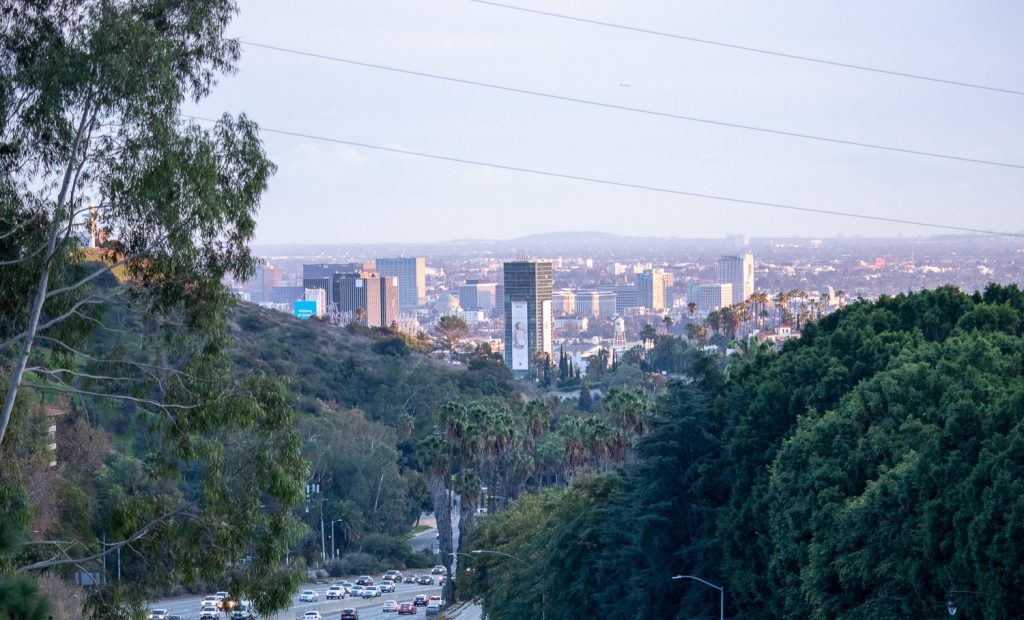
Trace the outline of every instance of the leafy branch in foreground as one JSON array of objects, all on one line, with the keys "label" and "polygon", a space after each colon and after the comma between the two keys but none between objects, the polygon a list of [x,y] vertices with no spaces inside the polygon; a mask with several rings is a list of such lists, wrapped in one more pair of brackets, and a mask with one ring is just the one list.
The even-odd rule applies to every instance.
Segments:
[{"label": "leafy branch in foreground", "polygon": [[[285,604],[297,578],[280,563],[300,528],[290,515],[306,472],[284,385],[257,372],[242,377],[232,369],[225,315],[233,300],[220,281],[228,274],[240,279],[252,274],[256,263],[249,250],[258,203],[275,168],[265,155],[254,122],[226,115],[209,130],[181,121],[181,104],[207,96],[219,74],[234,70],[239,45],[222,34],[237,8],[231,0],[101,0],[18,2],[0,0],[0,287],[0,389],[0,455],[5,463],[24,463],[0,472],[0,517],[23,533],[41,507],[22,492],[41,459],[16,460],[30,440],[18,434],[52,402],[72,403],[100,420],[123,415],[121,459],[107,458],[89,477],[54,481],[79,517],[48,524],[47,539],[76,542],[68,545],[13,544],[0,558],[0,572],[31,574],[67,566],[94,571],[104,556],[120,550],[126,581],[105,584],[90,598],[88,610],[95,617],[116,618],[140,606],[147,593],[175,584],[226,578],[233,592],[253,599],[258,609],[269,612]],[[101,247],[81,249],[82,223],[91,224]],[[24,583],[20,578],[4,577],[4,583]]]}]

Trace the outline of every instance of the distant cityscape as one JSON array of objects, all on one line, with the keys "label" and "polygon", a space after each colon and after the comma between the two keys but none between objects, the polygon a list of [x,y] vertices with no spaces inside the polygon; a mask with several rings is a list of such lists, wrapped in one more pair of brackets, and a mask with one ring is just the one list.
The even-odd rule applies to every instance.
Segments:
[{"label": "distant cityscape", "polygon": [[600,359],[610,361],[627,350],[651,343],[645,333],[673,334],[708,347],[707,333],[776,343],[799,334],[802,326],[853,301],[952,284],[967,293],[983,289],[988,283],[1019,284],[1024,264],[1024,247],[1013,240],[970,236],[911,239],[810,239],[764,240],[738,235],[718,240],[680,240],[674,249],[669,240],[641,240],[611,235],[565,233],[565,245],[574,254],[553,256],[548,246],[557,234],[519,240],[518,256],[500,257],[503,248],[481,242],[411,247],[424,255],[387,256],[370,253],[394,248],[369,246],[351,250],[304,247],[275,248],[249,281],[230,283],[240,299],[304,318],[317,318],[341,326],[354,322],[369,328],[387,328],[412,336],[431,334],[440,316],[457,316],[467,324],[462,344],[466,349],[482,345],[501,355],[516,376],[530,376],[543,361],[566,355],[582,373],[602,348],[611,354]]}]

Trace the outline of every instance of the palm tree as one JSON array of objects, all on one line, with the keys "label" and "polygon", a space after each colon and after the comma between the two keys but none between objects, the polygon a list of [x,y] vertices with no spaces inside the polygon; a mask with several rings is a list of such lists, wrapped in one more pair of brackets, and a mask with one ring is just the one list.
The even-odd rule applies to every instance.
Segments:
[{"label": "palm tree", "polygon": [[[446,484],[450,463],[450,455],[448,445],[440,436],[428,436],[417,444],[417,459],[423,472],[426,476],[437,525],[439,539],[440,559],[450,575],[453,549],[450,502]],[[453,582],[449,580],[445,587],[446,600],[454,600]]]},{"label": "palm tree", "polygon": [[460,518],[459,527],[459,548],[455,551],[461,551],[474,525],[478,501],[482,486],[480,481],[472,467],[462,471],[455,479],[455,491],[460,498],[459,505]]},{"label": "palm tree", "polygon": [[717,336],[722,328],[722,315],[720,310],[713,310],[707,314],[704,325],[711,329],[714,335]]},{"label": "palm tree", "polygon": [[648,323],[645,327],[641,329],[639,335],[641,339],[645,344],[648,342],[653,342],[656,337],[656,329],[652,325]]},{"label": "palm tree", "polygon": [[651,403],[646,393],[640,389],[627,389],[613,388],[608,394],[604,401],[611,416],[612,423],[616,428],[621,439],[621,450],[620,457],[622,462],[627,458],[639,437],[647,432],[647,417],[651,410]]},{"label": "palm tree", "polygon": [[362,510],[356,501],[346,499],[337,501],[329,505],[329,513],[340,522],[340,540],[336,546],[338,550],[343,550],[348,543],[357,541],[361,538],[363,530],[366,524]]}]

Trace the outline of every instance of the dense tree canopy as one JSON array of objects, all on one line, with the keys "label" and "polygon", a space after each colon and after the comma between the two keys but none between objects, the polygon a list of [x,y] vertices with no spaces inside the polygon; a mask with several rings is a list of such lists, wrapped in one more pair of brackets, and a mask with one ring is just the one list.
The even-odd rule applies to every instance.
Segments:
[{"label": "dense tree canopy", "polygon": [[[706,365],[693,364],[690,381],[671,383],[658,402],[651,433],[637,443],[637,461],[603,477],[579,479],[572,487],[521,501],[515,510],[489,519],[473,540],[479,546],[523,556],[531,565],[482,558],[466,590],[484,594],[490,617],[512,617],[516,609],[538,609],[537,590],[544,591],[547,618],[569,618],[578,609],[600,616],[692,618],[717,613],[717,591],[693,582],[669,582],[674,574],[695,574],[724,587],[729,618],[825,618],[934,617],[945,613],[945,599],[952,589],[978,592],[959,596],[958,605],[968,617],[1004,618],[1024,615],[1021,538],[1024,533],[1024,339],[1024,295],[1015,287],[994,287],[970,296],[949,288],[856,303],[805,327],[801,339],[788,342],[781,352],[755,355],[730,368],[727,381]],[[550,591],[536,576],[552,579]]]}]

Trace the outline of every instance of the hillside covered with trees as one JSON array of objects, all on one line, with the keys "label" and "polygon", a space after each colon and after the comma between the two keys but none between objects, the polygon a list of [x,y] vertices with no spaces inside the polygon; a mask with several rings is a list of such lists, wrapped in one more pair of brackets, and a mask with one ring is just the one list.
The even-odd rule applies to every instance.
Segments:
[{"label": "hillside covered with trees", "polygon": [[691,580],[670,580],[673,575],[695,575],[724,588],[727,618],[827,618],[936,617],[943,614],[951,591],[960,609],[970,617],[1005,618],[1024,615],[1023,547],[1024,507],[1024,296],[1016,287],[992,287],[970,296],[950,288],[855,303],[806,327],[801,338],[787,343],[779,353],[755,351],[723,374],[714,366],[696,367],[692,382],[671,382],[656,404],[651,432],[639,441],[636,460],[615,471],[576,477],[571,486],[522,497],[514,509],[488,517],[473,538],[474,547],[514,554],[526,563],[488,554],[463,561],[459,590],[466,596],[483,594],[488,616],[499,620],[545,609],[547,617],[709,617],[718,613],[719,591]]}]

